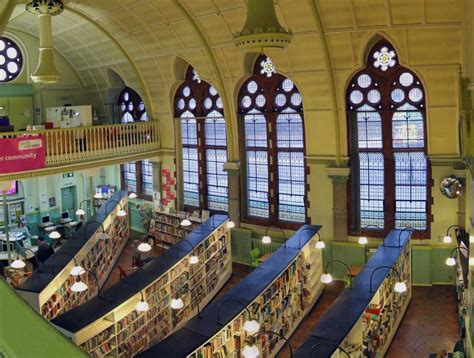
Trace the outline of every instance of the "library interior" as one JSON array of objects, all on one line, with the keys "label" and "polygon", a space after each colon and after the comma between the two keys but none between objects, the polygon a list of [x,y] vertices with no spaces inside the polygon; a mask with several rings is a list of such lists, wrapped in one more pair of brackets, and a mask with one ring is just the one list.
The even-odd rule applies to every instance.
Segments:
[{"label": "library interior", "polygon": [[0,358],[78,358],[87,357],[188,358],[448,358],[474,357],[474,255],[470,256],[470,243],[474,243],[474,63],[474,0],[0,0]]}]

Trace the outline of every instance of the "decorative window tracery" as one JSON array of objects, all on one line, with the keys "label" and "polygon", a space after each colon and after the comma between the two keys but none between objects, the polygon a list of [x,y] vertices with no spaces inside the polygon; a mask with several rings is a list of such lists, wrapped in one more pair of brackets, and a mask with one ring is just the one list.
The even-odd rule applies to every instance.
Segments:
[{"label": "decorative window tracery", "polygon": [[253,75],[242,85],[238,98],[239,112],[242,116],[246,157],[245,168],[246,204],[245,213],[249,221],[259,224],[278,224],[282,226],[290,226],[306,221],[306,173],[302,97],[295,85],[291,80],[277,73],[271,60],[266,55],[260,55],[256,61]]},{"label": "decorative window tracery", "polygon": [[121,117],[121,123],[128,123],[138,121],[147,121],[148,117],[144,103],[139,94],[132,89],[127,87],[120,93],[118,101],[120,107]]},{"label": "decorative window tracery", "polygon": [[351,190],[352,233],[367,231],[366,227],[373,225],[381,228],[380,236],[386,235],[393,228],[413,227],[421,231],[429,232],[430,211],[429,198],[430,192],[429,183],[430,173],[426,153],[426,141],[424,89],[416,74],[398,64],[396,52],[387,41],[383,40],[375,45],[370,53],[368,66],[353,77],[347,91],[347,101],[352,173]]},{"label": "decorative window tracery", "polygon": [[21,51],[18,45],[14,41],[9,38],[5,37],[0,37],[0,82],[8,82],[12,81],[19,76],[23,67],[23,56]]}]

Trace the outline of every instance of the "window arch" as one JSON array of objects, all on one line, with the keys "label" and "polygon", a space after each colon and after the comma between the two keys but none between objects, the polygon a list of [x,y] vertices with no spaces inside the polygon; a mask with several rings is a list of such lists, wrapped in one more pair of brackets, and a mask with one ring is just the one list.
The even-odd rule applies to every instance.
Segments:
[{"label": "window arch", "polygon": [[118,103],[120,107],[120,117],[122,123],[126,123],[138,121],[147,121],[148,119],[146,109],[143,101],[138,93],[132,89],[127,86],[119,95]]},{"label": "window arch", "polygon": [[175,118],[180,118],[182,147],[183,201],[185,207],[205,209],[226,212],[228,208],[228,179],[227,174],[224,170],[224,165],[227,161],[227,148],[226,125],[223,110],[223,102],[215,88],[200,78],[198,73],[190,65],[187,70],[185,82],[179,88],[175,96]]},{"label": "window arch", "polygon": [[292,227],[296,223],[306,222],[306,172],[302,98],[295,84],[289,79],[277,73],[275,67],[270,59],[262,54],[257,58],[252,76],[241,86],[238,98],[238,110],[242,118],[242,129],[245,140],[245,151],[246,163],[243,169],[246,200],[246,206],[245,213],[248,220],[257,224],[278,224],[282,226]]},{"label": "window arch", "polygon": [[0,82],[8,82],[12,81],[19,76],[22,70],[23,66],[23,56],[19,46],[15,42],[9,38],[5,37],[0,37]]},{"label": "window arch", "polygon": [[398,57],[392,45],[385,40],[381,40],[370,51],[366,68],[358,72],[350,81],[346,97],[348,113],[349,142],[351,162],[351,214],[352,220],[350,229],[352,233],[370,233],[383,238],[390,230],[413,227],[429,235],[430,209],[430,171],[426,153],[425,94],[423,86],[416,74],[400,65]]}]

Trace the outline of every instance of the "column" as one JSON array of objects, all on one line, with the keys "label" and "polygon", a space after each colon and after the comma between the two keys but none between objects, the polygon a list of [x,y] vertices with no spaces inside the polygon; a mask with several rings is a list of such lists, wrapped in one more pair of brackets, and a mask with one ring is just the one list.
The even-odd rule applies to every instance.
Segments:
[{"label": "column", "polygon": [[228,212],[231,219],[235,223],[236,227],[240,225],[240,162],[228,162],[224,164],[224,171],[226,171],[228,175]]},{"label": "column", "polygon": [[162,185],[161,178],[161,174],[162,164],[160,159],[156,159],[152,160],[150,158],[150,161],[152,165],[153,185],[153,191],[159,193],[161,198],[161,189]]},{"label": "column", "polygon": [[334,241],[348,241],[348,233],[347,226],[348,228],[347,203],[347,184],[350,172],[350,168],[346,167],[328,167],[326,169],[328,176],[332,181],[333,187],[333,223]]}]

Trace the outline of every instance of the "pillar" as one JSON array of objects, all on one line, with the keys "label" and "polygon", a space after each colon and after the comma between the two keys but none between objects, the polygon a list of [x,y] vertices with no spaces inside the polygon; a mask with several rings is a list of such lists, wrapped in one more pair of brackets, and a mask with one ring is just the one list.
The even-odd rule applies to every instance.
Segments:
[{"label": "pillar", "polygon": [[230,219],[234,222],[236,226],[240,226],[240,162],[228,162],[224,164],[224,171],[226,171],[228,175],[228,212]]},{"label": "pillar", "polygon": [[161,174],[162,164],[160,159],[155,159],[151,160],[150,158],[150,161],[152,165],[153,185],[153,191],[160,194],[160,201],[161,199],[161,186],[162,188]]},{"label": "pillar", "polygon": [[347,191],[347,184],[350,172],[350,168],[346,167],[328,167],[326,170],[330,179],[331,179],[333,187],[333,225],[334,241],[348,241],[348,233],[347,226],[348,228]]},{"label": "pillar", "polygon": [[470,174],[468,169],[454,169],[454,176],[460,180],[463,186],[463,193],[458,199],[458,208],[457,212],[458,220],[458,225],[466,228],[470,228],[470,220],[467,214],[469,210],[468,207],[469,203],[470,187]]}]

